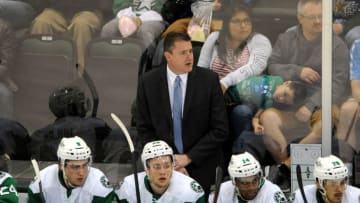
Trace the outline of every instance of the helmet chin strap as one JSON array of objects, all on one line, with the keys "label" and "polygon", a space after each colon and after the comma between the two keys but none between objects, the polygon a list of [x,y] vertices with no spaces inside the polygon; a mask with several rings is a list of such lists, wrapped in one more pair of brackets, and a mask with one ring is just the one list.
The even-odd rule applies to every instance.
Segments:
[{"label": "helmet chin strap", "polygon": [[320,187],[319,191],[322,196],[322,200],[323,199],[325,203],[329,203],[329,201],[326,194],[326,190],[324,189],[322,185],[320,186],[321,188]]},{"label": "helmet chin strap", "polygon": [[[324,184],[324,180],[320,180],[322,181],[319,180],[319,185],[320,185],[319,191],[322,196],[322,200],[323,199],[325,203],[330,203],[330,202],[327,197],[326,191],[323,185]],[[346,188],[347,184],[346,186],[345,184],[345,190]]]},{"label": "helmet chin strap", "polygon": [[[235,189],[236,193],[242,200],[247,202],[251,200],[252,199],[245,199],[241,194],[237,186],[236,185],[236,180],[235,182]],[[262,176],[259,181],[258,188],[259,189],[260,188],[260,184],[262,179]]]},{"label": "helmet chin strap", "polygon": [[235,187],[236,192],[237,194],[240,198],[242,200],[246,202],[250,201],[252,199],[245,199],[241,194],[238,188],[239,187]]},{"label": "helmet chin strap", "polygon": [[238,197],[239,196],[242,200],[248,202],[246,201],[250,201],[248,200],[243,197],[242,196],[237,186],[235,186],[235,190]]},{"label": "helmet chin strap", "polygon": [[65,169],[63,164],[61,167],[62,171],[62,173],[65,185],[68,187],[74,188],[77,186],[72,185],[66,175]]}]

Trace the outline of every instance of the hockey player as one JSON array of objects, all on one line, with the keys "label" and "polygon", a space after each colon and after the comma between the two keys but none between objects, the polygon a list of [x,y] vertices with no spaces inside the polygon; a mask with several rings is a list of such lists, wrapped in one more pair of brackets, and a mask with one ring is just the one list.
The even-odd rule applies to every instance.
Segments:
[{"label": "hockey player", "polygon": [[[340,159],[333,155],[325,157],[319,157],[314,165],[314,174],[316,182],[315,184],[305,186],[304,189],[305,195],[307,202],[316,203],[354,203],[360,201],[360,189],[347,185],[348,181],[348,169]],[[299,189],[295,193],[294,203],[303,203],[304,201]]]},{"label": "hockey player", "polygon": [[37,179],[30,184],[28,191],[28,203],[42,202],[42,197],[45,202],[60,203],[66,202],[77,203],[108,203],[112,202],[114,195],[113,189],[105,175],[98,169],[91,167],[92,158],[90,149],[84,141],[84,140],[76,136],[69,138],[63,138],[60,143],[57,152],[59,163],[51,165],[40,171],[40,176],[41,184],[39,184],[39,179]]},{"label": "hockey player", "polygon": [[[7,163],[9,159],[9,155],[5,152],[7,147],[5,141],[2,139],[0,139],[0,203],[18,203],[19,201],[18,194],[15,186],[15,182],[12,176],[6,172],[2,171],[3,170],[8,170]],[[12,121],[5,121],[8,123],[12,123]],[[10,131],[13,132],[17,132],[15,131]],[[11,137],[7,137],[8,139]],[[0,121],[2,120],[1,118]]]},{"label": "hockey player", "polygon": [[18,195],[15,185],[15,182],[12,176],[6,172],[0,171],[0,202],[13,203],[17,203],[19,202]]},{"label": "hockey player", "polygon": [[95,162],[99,162],[103,160],[103,153],[102,146],[103,142],[111,131],[111,128],[101,119],[94,117],[87,117],[86,115],[89,109],[90,100],[86,95],[84,90],[74,85],[67,85],[55,89],[49,96],[49,108],[56,118],[56,120],[50,124],[40,129],[37,129],[31,136],[31,141],[30,146],[31,156],[42,161],[57,161],[57,154],[56,149],[62,138],[76,135],[82,138],[92,150],[92,155]]},{"label": "hockey player", "polygon": [[[182,203],[187,202],[200,203],[204,203],[206,202],[203,189],[197,182],[190,177],[176,171],[174,171],[174,158],[173,151],[168,144],[163,141],[155,141],[145,144],[141,157],[145,170],[145,172],[138,173],[140,196],[141,194],[141,202],[150,203]],[[136,203],[137,201],[136,197],[134,175],[130,175],[125,178],[119,189],[115,190],[118,202],[125,203]]]},{"label": "hockey player", "polygon": [[[246,152],[241,154],[236,155],[232,155],[228,168],[228,170],[231,180],[225,182],[221,184],[220,189],[218,196],[217,203],[283,203],[287,202],[287,199],[278,186],[269,181],[263,177],[260,164],[250,153]],[[212,193],[209,198],[209,202],[213,202],[214,194]]]}]

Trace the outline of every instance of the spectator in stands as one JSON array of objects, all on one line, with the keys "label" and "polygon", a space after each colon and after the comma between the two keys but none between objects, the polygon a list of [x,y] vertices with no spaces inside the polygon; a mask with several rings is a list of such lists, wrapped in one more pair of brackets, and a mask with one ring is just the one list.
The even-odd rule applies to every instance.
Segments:
[{"label": "spectator in stands", "polygon": [[99,32],[101,27],[103,14],[101,10],[99,10],[101,0],[94,0],[90,1],[86,0],[56,0],[56,1],[45,4],[45,9],[36,17],[32,23],[30,34],[61,34],[67,32],[72,32],[72,37],[75,43],[77,51],[77,57],[80,73],[84,69],[85,52],[87,44],[97,32]]},{"label": "spectator in stands", "polygon": [[[268,72],[273,75],[279,75],[285,80],[298,80],[302,81],[308,85],[307,91],[309,96],[304,105],[300,106],[296,111],[289,111],[273,108],[266,109],[260,117],[260,121],[264,127],[264,140],[268,150],[270,151],[275,161],[279,164],[279,172],[273,182],[280,184],[281,180],[290,181],[290,158],[287,152],[287,146],[292,141],[300,139],[300,143],[304,144],[321,142],[321,105],[321,58],[322,48],[321,43],[322,21],[322,0],[299,0],[297,8],[297,17],[300,24],[294,28],[280,35],[274,46],[271,56],[268,62]],[[337,107],[347,96],[349,88],[348,82],[349,74],[349,52],[345,43],[338,37],[334,34],[332,50],[333,55],[332,80],[332,99],[334,107],[333,114],[333,120],[337,119],[336,112]],[[279,177],[285,177],[284,179]]]},{"label": "spectator in stands", "polygon": [[222,152],[221,148],[224,142],[227,138],[228,130],[228,126],[225,103],[218,80],[218,76],[213,72],[207,69],[201,68],[193,68],[193,57],[191,40],[187,33],[181,32],[168,33],[164,41],[164,54],[167,62],[164,66],[152,70],[142,75],[139,80],[137,95],[137,123],[138,137],[142,139],[142,143],[160,139],[166,141],[175,151],[175,157],[176,163],[175,170],[187,173],[193,178],[201,184],[205,191],[205,194],[209,194],[210,186],[215,178],[215,169],[217,165],[222,164]]},{"label": "spectator in stands", "polygon": [[341,160],[337,156],[332,155],[325,157],[319,157],[314,165],[314,169],[313,173],[315,180],[315,184],[307,185],[304,188],[304,193],[307,201],[304,200],[299,189],[295,193],[294,203],[315,202],[343,203],[348,203],[359,202],[360,193],[360,189],[352,186],[348,184],[348,175],[349,171]]},{"label": "spectator in stands", "polygon": [[262,73],[266,67],[267,63],[267,60],[271,53],[271,43],[264,35],[257,33],[253,30],[251,19],[251,9],[241,4],[236,4],[227,7],[223,21],[223,29],[219,32],[214,32],[209,35],[202,48],[197,66],[213,69],[212,70],[219,74],[221,80],[220,82],[224,92],[231,86],[250,76],[258,75]]},{"label": "spectator in stands", "polygon": [[161,10],[161,13],[165,21],[170,25],[179,19],[191,17],[192,16],[191,5],[191,4],[195,2],[197,0],[167,0],[164,4]]},{"label": "spectator in stands", "polygon": [[125,37],[129,36],[133,36],[138,39],[143,43],[145,47],[149,47],[155,40],[163,31],[165,27],[165,22],[160,14],[162,5],[164,4],[165,0],[153,0],[149,1],[145,0],[115,0],[113,8],[116,17],[103,26],[101,33],[101,37],[108,37],[121,36]]},{"label": "spectator in stands", "polygon": [[[40,177],[30,184],[28,190],[28,203],[49,202],[56,202],[60,203],[65,202],[111,203],[114,198],[113,188],[103,172],[96,168],[91,167],[92,160],[91,151],[85,142],[80,137],[74,136],[76,137],[63,138],[60,143],[57,150],[58,164],[51,165],[45,168],[40,171]],[[41,179],[41,184],[38,183]]]},{"label": "spectator in stands", "polygon": [[273,106],[276,104],[280,104],[288,106],[296,106],[302,102],[302,98],[306,98],[306,91],[305,87],[301,82],[295,81],[283,81],[282,77],[276,76],[263,75],[259,76],[252,76],[245,79],[228,89],[229,106],[238,105],[235,109],[239,107],[244,106],[243,108],[249,109],[246,115],[239,115],[237,120],[232,120],[233,126],[232,126],[235,136],[235,140],[245,130],[253,130],[256,135],[262,135],[264,132],[264,128],[259,121],[260,116],[264,110]]},{"label": "spectator in stands", "polygon": [[[237,3],[228,6],[225,10],[223,18],[223,29],[219,32],[214,32],[209,35],[202,48],[199,57],[198,66],[212,69],[214,71],[219,75],[222,89],[224,93],[230,87],[251,76],[260,75],[265,69],[267,64],[267,60],[270,56],[272,47],[268,38],[261,34],[255,32],[252,25],[250,8],[242,4]],[[228,108],[230,115],[230,123],[231,129],[238,128],[233,132],[232,130],[228,144],[231,145],[240,133],[242,126],[247,124],[241,123],[242,120],[250,120],[250,126],[253,114],[251,106],[244,104],[234,107]],[[227,147],[224,149],[229,152],[225,153],[228,160],[230,158],[231,148]]]},{"label": "spectator in stands", "polygon": [[224,93],[228,88],[249,77],[261,74],[265,69],[267,64],[267,60],[271,53],[271,43],[264,35],[257,33],[253,30],[251,19],[251,12],[248,7],[241,4],[237,4],[227,7],[223,21],[223,29],[219,32],[215,32],[211,33],[201,49],[198,65],[200,67],[210,68],[219,75],[222,89]]},{"label": "spectator in stands", "polygon": [[344,37],[346,43],[347,43],[348,47],[352,47],[351,46],[355,40],[360,38],[360,25],[359,27],[360,21],[360,1],[358,0],[334,0],[333,11],[334,9],[333,15],[334,19],[333,30],[336,34]]},{"label": "spectator in stands", "polygon": [[9,22],[14,29],[26,28],[29,26],[35,15],[35,12],[31,5],[26,2],[30,2],[28,1],[16,0],[0,0],[0,17]]},{"label": "spectator in stands", "polygon": [[339,157],[347,164],[352,163],[354,150],[360,150],[360,140],[358,137],[359,128],[357,124],[360,114],[359,115],[360,89],[360,39],[356,40],[351,49],[350,73],[351,87],[352,91],[352,95],[347,101],[342,104],[340,111],[339,122],[336,134],[338,139],[340,140],[339,145]]},{"label": "spectator in stands", "polygon": [[52,123],[43,128],[36,130],[31,136],[30,150],[33,157],[39,160],[48,161],[57,161],[56,148],[63,137],[67,137],[77,135],[83,138],[89,145],[93,152],[95,161],[103,161],[102,146],[103,142],[107,137],[111,130],[111,129],[103,120],[92,117],[85,117],[88,110],[89,99],[86,97],[84,92],[79,87],[73,86],[65,86],[54,90],[50,95],[49,100],[49,108],[57,119]]},{"label": "spectator in stands", "polygon": [[14,81],[11,78],[9,74],[9,69],[13,66],[15,54],[16,46],[16,41],[15,34],[11,27],[7,22],[0,18],[0,118],[13,119],[14,115],[14,94],[18,88]]},{"label": "spectator in stands", "polygon": [[[283,203],[287,202],[287,199],[278,186],[274,184],[268,180],[264,177],[260,163],[250,154],[250,153],[246,152],[241,154],[236,155],[232,155],[231,160],[228,167],[228,172],[231,179],[221,184],[220,189],[218,196],[217,203],[232,203],[245,202],[268,203]],[[210,197],[208,202],[213,202],[214,195],[212,194]]]},{"label": "spectator in stands", "polygon": [[[147,143],[144,147],[141,158],[145,171],[137,174],[139,182],[139,189],[141,202],[176,203],[190,202],[197,203],[205,203],[206,201],[204,196],[204,192],[201,186],[194,179],[174,170],[176,163],[174,159],[173,151],[169,145],[166,142],[159,140]],[[119,189],[114,190],[117,196],[117,202],[121,203],[124,202],[133,203],[137,202],[136,193],[134,189],[135,182],[134,179],[134,174],[126,176]]]},{"label": "spectator in stands", "polygon": [[[162,14],[167,22],[169,23],[169,27],[166,29],[162,35],[163,39],[169,32],[187,32],[188,26],[191,20],[194,13],[198,12],[202,12],[200,4],[203,1],[199,0],[179,0],[181,1],[175,0],[167,0],[162,10]],[[220,0],[214,0],[213,11],[217,11],[221,9],[222,5]],[[210,32],[216,30],[216,25],[211,21],[210,28]],[[211,2],[206,2],[209,3]]]},{"label": "spectator in stands", "polygon": [[[162,35],[164,38],[168,33],[176,31],[177,32],[186,32],[189,24],[193,16],[197,12],[202,12],[201,8],[196,10],[196,6],[192,4],[197,4],[203,2],[208,2],[210,1],[196,0],[167,0],[162,10],[162,14],[165,20],[169,23],[169,27],[166,29]],[[251,6],[257,1],[255,0],[240,0],[242,1],[234,0],[215,0],[213,3],[213,14],[219,16],[227,15],[223,8],[237,4],[240,2],[246,5]],[[212,32],[221,29],[222,21],[215,21],[212,17],[211,21],[210,30]],[[193,6],[194,6],[195,9],[194,11]]]}]

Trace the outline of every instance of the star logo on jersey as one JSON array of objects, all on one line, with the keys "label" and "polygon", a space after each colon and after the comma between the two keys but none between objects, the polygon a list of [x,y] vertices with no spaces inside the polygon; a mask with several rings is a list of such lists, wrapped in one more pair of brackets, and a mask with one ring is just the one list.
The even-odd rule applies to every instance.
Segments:
[{"label": "star logo on jersey", "polygon": [[202,193],[203,191],[203,190],[200,184],[195,181],[193,181],[190,183],[191,189],[198,193]]},{"label": "star logo on jersey", "polygon": [[274,199],[276,203],[284,203],[288,202],[286,197],[285,196],[281,191],[277,191],[274,195]]},{"label": "star logo on jersey", "polygon": [[112,188],[112,186],[106,177],[107,176],[102,176],[100,179],[101,184],[106,188]]},{"label": "star logo on jersey", "polygon": [[155,3],[153,0],[143,0],[141,1],[136,1],[134,4],[136,12],[137,11],[147,11],[151,10]]}]

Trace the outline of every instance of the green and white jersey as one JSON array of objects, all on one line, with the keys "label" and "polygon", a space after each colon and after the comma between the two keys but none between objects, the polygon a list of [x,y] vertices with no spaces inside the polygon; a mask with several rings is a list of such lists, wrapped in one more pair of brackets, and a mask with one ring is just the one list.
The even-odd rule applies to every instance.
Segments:
[{"label": "green and white jersey", "polygon": [[[221,184],[219,193],[217,201],[217,203],[288,203],[287,199],[281,190],[278,186],[269,181],[264,178],[263,177],[260,181],[260,188],[255,198],[251,200],[247,201],[242,200],[237,194],[235,190],[235,186],[233,185],[231,180],[225,182]],[[214,194],[212,193],[209,197],[209,202],[212,202]]]},{"label": "green and white jersey", "polygon": [[[308,185],[304,186],[304,192],[308,203],[320,203],[324,202],[322,199],[322,197],[315,184],[311,184],[313,185]],[[342,203],[356,203],[360,202],[360,189],[349,185],[347,185],[346,188],[345,193],[341,202]],[[299,189],[295,191],[295,197],[293,203],[303,203],[304,201],[302,197]]]},{"label": "green and white jersey", "polygon": [[[111,185],[106,177],[103,172],[98,169],[90,167],[89,173],[83,186],[69,189],[64,186],[64,182],[61,170],[60,172],[57,164],[53,164],[40,171],[41,182],[43,195],[46,203],[65,203],[63,202],[72,203],[109,203],[113,201],[114,195],[113,189]],[[35,180],[29,185],[28,194],[28,203],[36,203],[40,202],[39,180]]]},{"label": "green and white jersey", "polygon": [[0,202],[11,203],[17,203],[19,202],[18,198],[18,194],[16,190],[15,183],[15,182],[12,176],[9,174],[5,172],[0,171]]},{"label": "green and white jersey", "polygon": [[231,95],[232,99],[235,104],[244,104],[249,103],[255,105],[259,108],[267,109],[273,105],[273,95],[277,87],[283,83],[283,79],[279,76],[263,75],[260,76],[253,76],[249,77],[234,85],[229,88],[229,94]]},{"label": "green and white jersey", "polygon": [[[205,203],[204,191],[200,185],[194,180],[190,177],[176,171],[173,171],[171,179],[170,184],[166,192],[161,195],[154,194],[150,186],[149,180],[145,172],[138,173],[139,186],[141,202],[150,203]],[[134,175],[128,175],[124,180],[119,189],[115,190],[119,203],[137,203],[136,196]]]}]

